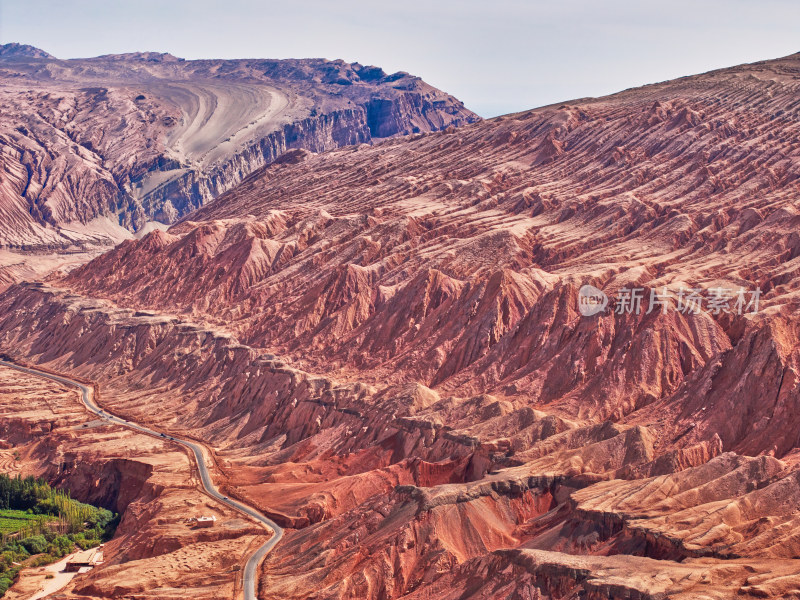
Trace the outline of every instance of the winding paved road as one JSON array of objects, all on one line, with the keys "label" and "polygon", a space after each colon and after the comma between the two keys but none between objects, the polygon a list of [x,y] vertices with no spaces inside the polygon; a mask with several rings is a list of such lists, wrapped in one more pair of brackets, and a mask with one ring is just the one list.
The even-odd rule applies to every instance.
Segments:
[{"label": "winding paved road", "polygon": [[148,428],[112,415],[95,404],[92,398],[93,390],[77,381],[0,360],[0,364],[32,375],[41,377],[79,388],[82,393],[82,401],[89,410],[108,421],[143,433],[172,441],[192,450],[200,475],[203,487],[207,493],[222,503],[252,518],[265,525],[273,531],[272,537],[251,556],[246,563],[243,575],[244,600],[257,600],[256,589],[257,569],[264,556],[279,542],[283,535],[283,529],[270,519],[254,509],[221,494],[214,485],[206,465],[204,450],[200,444],[157,432]]}]

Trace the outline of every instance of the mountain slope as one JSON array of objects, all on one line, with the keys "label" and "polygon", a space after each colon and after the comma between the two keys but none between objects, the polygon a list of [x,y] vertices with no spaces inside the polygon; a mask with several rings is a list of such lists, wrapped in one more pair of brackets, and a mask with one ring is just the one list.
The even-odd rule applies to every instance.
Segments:
[{"label": "mountain slope", "polygon": [[[260,598],[788,598],[800,590],[797,496],[800,479],[800,386],[797,318],[800,205],[800,54],[429,133],[318,153],[295,149],[168,229],[126,242],[49,285],[15,285],[0,296],[0,348],[21,358],[99,381],[110,409],[138,421],[209,441],[229,492],[262,508],[288,530],[262,567]],[[712,290],[741,289],[749,301],[760,288],[759,306],[712,306]],[[581,287],[588,283],[609,296],[609,306],[593,315],[582,314]],[[644,310],[616,310],[627,290],[640,289]],[[703,297],[703,311],[679,310],[689,288]]]},{"label": "mountain slope", "polygon": [[[734,361],[732,347],[748,337],[774,339],[796,307],[798,188],[800,177],[797,56],[778,61],[731,69],[591,100],[507,116],[445,133],[310,156],[298,152],[290,163],[273,165],[169,231],[124,244],[71,275],[65,282],[74,290],[126,304],[186,313],[222,324],[248,344],[283,353],[315,369],[332,369],[385,380],[410,376],[427,385],[468,393],[501,392],[539,402],[557,401],[574,415],[618,418],[676,391],[717,354]],[[673,306],[682,287],[761,289],[761,310],[751,315],[660,313],[579,319],[576,291],[583,283],[593,283],[613,297],[626,285],[646,288],[645,311],[651,290],[671,289]],[[781,372],[793,361],[794,335],[789,333],[776,357]],[[586,402],[600,388],[605,400],[595,406]],[[742,432],[723,436],[725,443],[736,443]],[[621,364],[630,375],[621,379],[617,371]]]},{"label": "mountain slope", "polygon": [[9,44],[0,47],[0,173],[0,246],[51,248],[105,244],[123,239],[155,222],[167,225],[233,186],[255,169],[274,160],[289,148],[306,148],[315,152],[420,131],[429,131],[478,120],[461,102],[406,73],[386,74],[379,68],[320,59],[298,60],[216,60],[186,61],[167,54],[141,53],[62,61],[32,47]]}]

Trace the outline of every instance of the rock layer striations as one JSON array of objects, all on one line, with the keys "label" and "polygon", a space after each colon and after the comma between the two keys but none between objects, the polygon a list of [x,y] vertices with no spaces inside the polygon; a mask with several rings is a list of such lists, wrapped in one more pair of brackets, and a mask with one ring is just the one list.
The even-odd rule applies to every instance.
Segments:
[{"label": "rock layer striations", "polygon": [[[288,530],[262,567],[260,598],[440,598],[793,598],[800,589],[799,485],[798,285],[800,204],[800,54],[444,130],[316,154],[295,149],[168,229],[126,242],[55,282],[13,286],[0,296],[0,348],[24,359],[98,381],[110,409],[134,420],[208,441],[227,492],[257,506]],[[679,292],[690,289],[760,289],[759,309],[678,311]],[[606,311],[582,316],[579,289],[587,283],[610,296]],[[614,310],[629,289],[638,287],[646,300],[640,312]],[[82,597],[103,597],[113,573],[100,569]],[[666,305],[647,311],[652,291],[664,296]]]},{"label": "rock layer striations", "polygon": [[254,170],[274,160],[288,149],[303,148],[316,152],[403,134],[436,130],[477,120],[478,116],[463,107],[462,103],[405,72],[388,75],[376,67],[320,59],[298,60],[212,60],[186,61],[167,54],[139,53],[63,61],[29,46],[9,44],[0,47],[0,246],[34,249],[109,244],[155,223],[168,224],[234,186]]}]

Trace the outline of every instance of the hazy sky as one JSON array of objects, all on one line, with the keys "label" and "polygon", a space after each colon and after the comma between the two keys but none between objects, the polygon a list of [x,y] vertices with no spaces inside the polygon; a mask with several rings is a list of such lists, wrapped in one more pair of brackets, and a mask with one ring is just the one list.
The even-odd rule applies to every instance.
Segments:
[{"label": "hazy sky", "polygon": [[512,0],[405,0],[390,2],[354,0],[331,1],[317,0],[0,0],[0,43],[15,41],[37,45],[62,59],[141,50],[166,51],[185,58],[308,57],[340,58],[383,67],[388,72],[406,70],[461,98],[468,107],[487,117],[579,97],[602,95],[630,87],[740,63],[783,56],[800,51],[800,0],[553,0],[549,2]]}]

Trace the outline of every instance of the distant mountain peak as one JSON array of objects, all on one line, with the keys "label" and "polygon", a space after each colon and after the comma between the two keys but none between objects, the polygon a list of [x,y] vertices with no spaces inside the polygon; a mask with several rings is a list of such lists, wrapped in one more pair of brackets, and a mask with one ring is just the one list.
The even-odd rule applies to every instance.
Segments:
[{"label": "distant mountain peak", "polygon": [[45,51],[30,45],[17,43],[8,43],[0,45],[0,58],[13,58],[17,57],[34,58],[56,58]]},{"label": "distant mountain peak", "polygon": [[114,54],[108,54],[95,57],[98,60],[117,60],[121,61],[126,60],[138,60],[152,62],[183,62],[185,59],[173,55],[169,53],[146,51],[136,52]]}]

